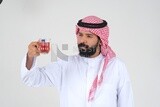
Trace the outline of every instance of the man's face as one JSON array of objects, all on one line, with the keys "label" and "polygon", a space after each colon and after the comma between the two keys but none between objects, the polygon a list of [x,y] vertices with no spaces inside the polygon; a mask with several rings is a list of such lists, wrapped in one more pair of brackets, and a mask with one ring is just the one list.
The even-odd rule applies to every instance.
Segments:
[{"label": "man's face", "polygon": [[77,36],[77,40],[79,52],[80,56],[89,57],[90,57],[100,51],[100,45],[99,47],[100,41],[97,35],[94,34],[90,32],[78,32]]}]

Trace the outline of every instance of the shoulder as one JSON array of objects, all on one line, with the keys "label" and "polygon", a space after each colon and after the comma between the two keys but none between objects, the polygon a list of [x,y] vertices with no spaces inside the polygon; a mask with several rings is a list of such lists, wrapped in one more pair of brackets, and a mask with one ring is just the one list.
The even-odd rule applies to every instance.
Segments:
[{"label": "shoulder", "polygon": [[118,57],[113,57],[113,58],[109,60],[108,64],[113,64],[117,66],[125,66],[125,62],[121,59]]},{"label": "shoulder", "polygon": [[110,60],[108,63],[109,68],[114,69],[119,75],[123,75],[128,74],[127,68],[125,63],[124,60],[123,60],[118,57],[115,57],[111,59]]}]

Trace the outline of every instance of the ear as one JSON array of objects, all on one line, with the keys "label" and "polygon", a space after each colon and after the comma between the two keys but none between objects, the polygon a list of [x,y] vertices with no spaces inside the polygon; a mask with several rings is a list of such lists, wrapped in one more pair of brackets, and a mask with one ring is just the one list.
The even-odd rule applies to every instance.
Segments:
[{"label": "ear", "polygon": [[101,39],[99,44],[102,45]]},{"label": "ear", "polygon": [[79,28],[77,26],[76,31],[76,36],[79,32]]},{"label": "ear", "polygon": [[97,36],[98,38],[99,45],[103,44],[102,43],[101,40],[99,36]]},{"label": "ear", "polygon": [[99,45],[102,45],[102,42],[100,38],[99,39]]}]

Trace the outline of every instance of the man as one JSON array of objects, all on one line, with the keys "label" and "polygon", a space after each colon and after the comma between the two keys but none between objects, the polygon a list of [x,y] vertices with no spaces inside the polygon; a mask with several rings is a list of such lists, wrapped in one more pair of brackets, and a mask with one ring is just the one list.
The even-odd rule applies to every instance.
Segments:
[{"label": "man", "polygon": [[68,57],[68,61],[60,60],[56,62],[52,62],[52,63],[44,67],[39,67],[35,64],[36,62],[36,57],[40,55],[39,45],[38,42],[33,42],[29,45],[28,52],[23,61],[22,64],[21,74],[22,80],[26,85],[35,87],[46,86],[55,86],[59,90],[60,94],[60,106],[63,107],[133,107],[133,97],[132,93],[131,82],[124,63],[117,57],[108,44],[109,29],[106,21],[99,18],[95,16],[88,16],[78,21],[76,26],[77,44],[78,42],[79,55],[72,56]]}]

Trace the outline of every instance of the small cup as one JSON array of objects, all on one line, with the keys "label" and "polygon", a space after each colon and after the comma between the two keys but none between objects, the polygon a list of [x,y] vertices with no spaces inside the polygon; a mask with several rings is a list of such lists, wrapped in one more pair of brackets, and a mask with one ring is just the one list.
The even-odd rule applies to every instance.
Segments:
[{"label": "small cup", "polygon": [[49,53],[50,49],[50,39],[39,39],[40,52],[43,53],[47,53],[45,54]]}]

